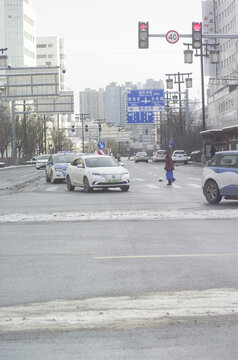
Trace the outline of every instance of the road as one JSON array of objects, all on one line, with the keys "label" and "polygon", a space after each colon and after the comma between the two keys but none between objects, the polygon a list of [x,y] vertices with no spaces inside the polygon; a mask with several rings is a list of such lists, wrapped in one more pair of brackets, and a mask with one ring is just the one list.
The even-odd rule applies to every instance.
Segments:
[{"label": "road", "polygon": [[238,202],[224,200],[218,205],[207,204],[201,190],[201,167],[193,164],[176,166],[175,172],[176,182],[170,187],[166,185],[163,164],[125,162],[125,167],[130,171],[132,182],[129,192],[124,193],[119,190],[84,192],[80,189],[68,193],[65,184],[49,184],[45,182],[44,171],[37,171],[32,167],[32,178],[42,177],[26,186],[0,190],[0,222],[1,230],[0,253],[0,359],[31,359],[33,352],[36,359],[182,359],[238,359],[237,321],[238,287],[238,229],[237,224]]}]

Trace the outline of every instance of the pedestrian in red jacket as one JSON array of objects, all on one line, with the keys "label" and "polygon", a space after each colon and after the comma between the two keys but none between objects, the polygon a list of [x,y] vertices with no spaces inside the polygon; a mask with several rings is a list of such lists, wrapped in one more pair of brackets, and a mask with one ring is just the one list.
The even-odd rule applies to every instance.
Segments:
[{"label": "pedestrian in red jacket", "polygon": [[173,175],[174,167],[174,165],[171,157],[169,152],[166,152],[165,168],[164,168],[166,171],[166,179],[168,180],[168,184],[166,185],[172,185],[172,181],[173,182],[176,180]]}]

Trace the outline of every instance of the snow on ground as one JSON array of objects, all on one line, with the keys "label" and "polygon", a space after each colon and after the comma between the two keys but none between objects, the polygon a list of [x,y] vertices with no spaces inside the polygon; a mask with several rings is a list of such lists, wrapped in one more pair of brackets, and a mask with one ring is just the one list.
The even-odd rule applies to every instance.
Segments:
[{"label": "snow on ground", "polygon": [[109,297],[92,298],[81,300],[60,300],[38,303],[34,303],[5,307],[0,308],[0,334],[8,332],[19,331],[46,330],[64,330],[102,328],[115,328],[126,329],[130,328],[158,326],[169,322],[173,323],[177,317],[182,323],[192,317],[200,318],[216,316],[231,315],[238,315],[238,291],[234,289],[209,289],[201,291],[181,291],[148,293],[131,296]]},{"label": "snow on ground", "polygon": [[204,210],[180,209],[182,210],[125,210],[93,211],[63,212],[41,213],[28,214],[20,213],[0,215],[0,223],[11,223],[13,222],[18,223],[25,222],[23,223],[55,222],[89,221],[102,220],[100,221],[111,220],[178,220],[221,219],[229,219],[238,218],[238,209]]}]

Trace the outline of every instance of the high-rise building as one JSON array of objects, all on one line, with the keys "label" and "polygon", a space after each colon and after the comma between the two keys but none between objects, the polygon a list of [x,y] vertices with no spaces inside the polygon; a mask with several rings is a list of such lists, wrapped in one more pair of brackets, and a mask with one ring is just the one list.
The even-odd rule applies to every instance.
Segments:
[{"label": "high-rise building", "polygon": [[31,0],[0,0],[0,48],[7,48],[8,64],[13,67],[36,66],[36,54],[35,31],[35,18]]},{"label": "high-rise building", "polygon": [[60,66],[60,90],[66,90],[65,79],[66,68],[65,65],[64,39],[57,37],[36,37],[37,59],[37,66]]},{"label": "high-rise building", "polygon": [[[216,33],[223,36],[227,35],[227,38],[216,38],[216,42],[220,51],[220,57],[219,64],[215,66],[215,72],[209,72],[210,76],[208,94],[208,117],[206,120],[206,126],[208,129],[215,128],[220,128],[237,124],[238,114],[238,58],[237,50],[238,46],[238,40],[232,37],[232,35],[238,35],[238,0],[219,0],[215,1],[211,0],[203,1],[203,27],[206,34],[212,33]],[[205,28],[208,24],[208,30]],[[213,25],[209,28],[209,24]]]},{"label": "high-rise building", "polygon": [[118,126],[121,125],[121,87],[115,83],[113,82],[106,86],[106,119],[107,123],[113,124]]},{"label": "high-rise building", "polygon": [[104,120],[105,118],[105,92],[103,88],[101,88],[97,91],[93,89],[87,88],[85,90],[80,92],[79,95],[79,99],[80,113],[85,114],[90,114],[90,119],[93,120]]}]

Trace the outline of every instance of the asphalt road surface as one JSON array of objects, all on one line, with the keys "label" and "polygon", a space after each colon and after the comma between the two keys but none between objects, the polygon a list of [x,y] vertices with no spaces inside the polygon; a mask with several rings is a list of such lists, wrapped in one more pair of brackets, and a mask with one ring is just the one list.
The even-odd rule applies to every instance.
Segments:
[{"label": "asphalt road surface", "polygon": [[[166,185],[163,164],[125,162],[125,166],[130,172],[132,183],[129,192],[124,193],[119,190],[84,192],[80,188],[68,193],[65,184],[50,184],[45,182],[44,171],[37,171],[32,167],[11,170],[11,178],[0,170],[0,359],[66,359],[210,359],[238,359],[237,325],[238,301],[238,228],[237,224],[238,202],[222,200],[221,204],[213,205],[207,204],[201,190],[202,167],[193,164],[176,166],[175,172],[176,182],[170,187]],[[24,181],[20,181],[19,170]]]}]

